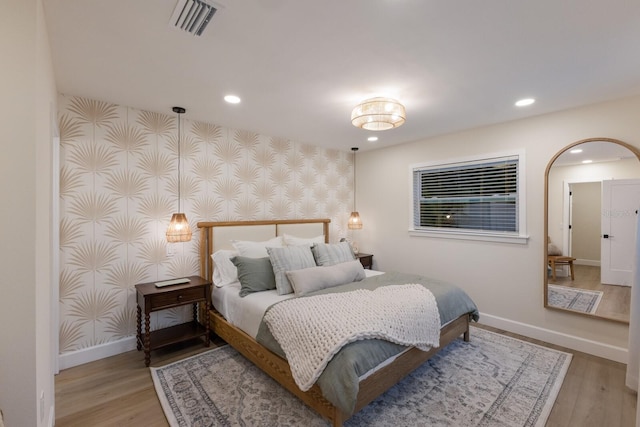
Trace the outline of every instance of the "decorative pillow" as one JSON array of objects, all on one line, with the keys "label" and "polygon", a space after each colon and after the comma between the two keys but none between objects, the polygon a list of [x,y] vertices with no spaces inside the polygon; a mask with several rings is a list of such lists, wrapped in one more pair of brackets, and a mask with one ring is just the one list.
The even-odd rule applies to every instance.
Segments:
[{"label": "decorative pillow", "polygon": [[302,238],[290,235],[285,233],[283,236],[285,246],[307,245],[311,247],[315,243],[324,243],[325,239],[324,235],[320,235],[312,238]]},{"label": "decorative pillow", "polygon": [[281,295],[292,293],[293,289],[286,275],[287,271],[303,269],[316,266],[310,247],[302,245],[303,246],[289,246],[280,248],[274,247],[268,247],[267,250],[272,265],[276,283],[277,293]]},{"label": "decorative pillow", "polygon": [[347,241],[335,244],[331,244],[317,243],[313,245],[311,249],[317,265],[320,266],[329,266],[354,260],[355,258],[351,245]]},{"label": "decorative pillow", "polygon": [[214,264],[213,273],[213,282],[216,287],[223,287],[238,281],[237,269],[232,262],[231,258],[239,254],[237,252],[229,250],[219,250],[211,255]]},{"label": "decorative pillow", "polygon": [[562,255],[562,251],[553,243],[548,243],[548,255],[553,256],[560,256]]},{"label": "decorative pillow", "polygon": [[254,258],[261,258],[269,256],[266,250],[267,247],[283,247],[283,240],[281,236],[279,236],[267,241],[258,242],[250,241],[246,241],[232,240],[233,247],[237,250],[239,255],[242,256]]},{"label": "decorative pillow", "polygon": [[269,257],[259,258],[254,258],[239,256],[230,259],[237,268],[237,272],[241,287],[239,295],[242,297],[254,292],[259,292],[273,289],[277,289],[273,269]]},{"label": "decorative pillow", "polygon": [[302,296],[315,291],[345,284],[363,280],[366,276],[362,264],[357,260],[353,261],[340,263],[332,266],[322,267],[315,267],[298,270],[288,271],[286,274],[294,290],[296,296]]}]

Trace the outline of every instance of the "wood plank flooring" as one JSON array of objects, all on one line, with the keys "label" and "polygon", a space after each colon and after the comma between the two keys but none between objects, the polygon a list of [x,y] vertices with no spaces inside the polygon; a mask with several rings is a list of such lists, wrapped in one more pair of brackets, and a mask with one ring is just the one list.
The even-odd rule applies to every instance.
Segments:
[{"label": "wood plank flooring", "polygon": [[603,292],[603,296],[595,314],[597,316],[623,321],[629,322],[630,312],[631,287],[602,284],[600,280],[600,267],[574,264],[574,271],[575,280],[571,280],[570,276],[567,277],[557,276],[555,282],[549,277],[549,282],[559,285]]},{"label": "wood plank flooring", "polygon": [[[76,426],[80,427],[135,426],[168,426],[154,388],[149,369],[145,368],[143,352],[132,351],[65,370],[55,377],[56,397],[56,427]],[[624,386],[626,365],[618,363],[544,343],[478,324],[483,328],[549,347],[569,352],[574,356],[561,390],[548,420],[547,427],[635,427],[636,394]],[[198,341],[186,342],[152,352],[151,366],[160,366],[209,350]],[[225,343],[217,338],[212,341],[211,349]]]}]

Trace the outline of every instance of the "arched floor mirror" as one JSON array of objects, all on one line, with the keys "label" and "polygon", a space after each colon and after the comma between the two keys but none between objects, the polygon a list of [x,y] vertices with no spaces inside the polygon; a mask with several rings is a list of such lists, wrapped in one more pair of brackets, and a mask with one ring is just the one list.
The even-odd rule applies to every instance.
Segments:
[{"label": "arched floor mirror", "polygon": [[545,233],[549,242],[544,249],[544,307],[625,323],[629,322],[633,259],[635,245],[637,217],[640,206],[640,150],[620,140],[608,138],[589,138],[572,143],[559,152],[550,160],[545,172]]}]

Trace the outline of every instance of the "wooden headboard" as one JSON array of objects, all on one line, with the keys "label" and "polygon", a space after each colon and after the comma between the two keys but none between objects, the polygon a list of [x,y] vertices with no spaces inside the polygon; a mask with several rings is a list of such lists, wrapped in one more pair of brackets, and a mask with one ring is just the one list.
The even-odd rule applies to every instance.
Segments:
[{"label": "wooden headboard", "polygon": [[297,220],[272,220],[250,221],[218,222],[198,222],[197,226],[200,230],[200,276],[212,281],[213,273],[213,264],[211,256],[216,250],[227,249],[232,249],[231,240],[265,241],[277,236],[287,234],[303,238],[311,238],[324,234],[325,242],[329,244],[329,227],[330,219],[301,219]]}]

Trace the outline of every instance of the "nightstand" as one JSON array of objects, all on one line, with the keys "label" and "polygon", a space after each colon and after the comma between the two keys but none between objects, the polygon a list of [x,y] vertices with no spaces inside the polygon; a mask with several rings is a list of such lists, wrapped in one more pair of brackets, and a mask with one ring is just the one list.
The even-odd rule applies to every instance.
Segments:
[{"label": "nightstand", "polygon": [[371,269],[372,267],[372,260],[373,254],[359,253],[355,255],[359,260],[365,269]]},{"label": "nightstand", "polygon": [[[155,282],[140,284],[135,285],[137,295],[137,350],[145,349],[145,366],[150,366],[150,354],[151,350],[198,337],[204,336],[204,344],[208,347],[210,343],[209,330],[209,309],[211,302],[211,282],[197,276],[189,276],[190,282],[183,284],[179,284],[160,287],[155,287]],[[156,311],[180,306],[193,303],[193,321],[161,329],[150,331],[150,313]],[[199,303],[204,303],[204,314],[203,325],[198,322],[197,317]],[[142,329],[142,313],[144,313],[144,333]]]}]

